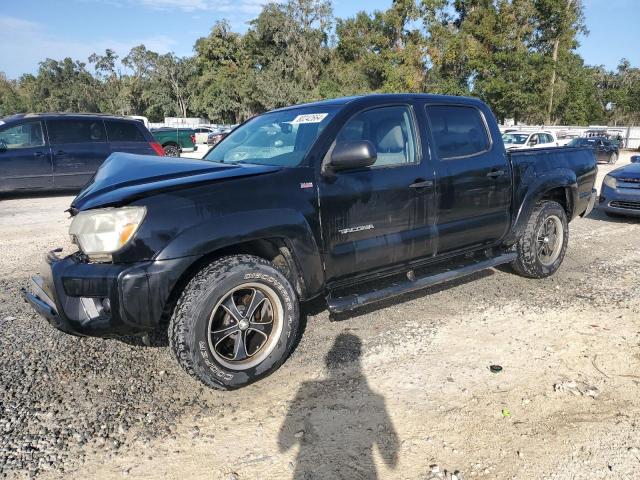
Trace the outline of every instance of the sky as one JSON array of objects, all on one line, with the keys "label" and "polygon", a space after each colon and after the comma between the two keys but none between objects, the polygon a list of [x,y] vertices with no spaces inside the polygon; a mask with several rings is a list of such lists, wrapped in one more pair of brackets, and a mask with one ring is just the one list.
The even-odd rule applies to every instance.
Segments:
[{"label": "sky", "polygon": [[[181,56],[192,55],[195,40],[208,34],[215,21],[227,18],[235,31],[245,31],[249,20],[257,16],[266,0],[0,0],[0,71],[14,79],[25,73],[36,73],[39,62],[47,58],[61,59],[67,57],[84,61],[93,52],[103,53],[105,49],[111,48],[122,57],[134,46],[143,43],[150,49],[162,53],[171,51]],[[622,57],[629,59],[633,66],[640,66],[640,49],[637,42],[638,20],[640,16],[640,0],[583,0],[589,35],[581,38],[579,52],[588,64],[601,65],[614,70]],[[387,9],[392,0],[373,0],[361,1],[333,0],[334,14],[338,17],[350,16],[361,10]]]}]

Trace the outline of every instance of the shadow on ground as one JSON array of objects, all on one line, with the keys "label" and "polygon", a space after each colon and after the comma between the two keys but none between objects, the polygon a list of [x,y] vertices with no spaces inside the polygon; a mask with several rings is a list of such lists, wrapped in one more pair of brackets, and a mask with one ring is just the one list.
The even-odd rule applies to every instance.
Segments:
[{"label": "shadow on ground", "polygon": [[278,444],[281,452],[288,451],[298,444],[299,448],[294,468],[293,480],[336,479],[378,479],[374,458],[374,449],[378,451],[385,464],[393,468],[397,465],[399,444],[397,435],[386,409],[384,397],[371,390],[361,368],[360,361],[362,343],[356,335],[341,333],[324,359],[330,373],[327,379],[304,382],[298,390],[279,432]]}]

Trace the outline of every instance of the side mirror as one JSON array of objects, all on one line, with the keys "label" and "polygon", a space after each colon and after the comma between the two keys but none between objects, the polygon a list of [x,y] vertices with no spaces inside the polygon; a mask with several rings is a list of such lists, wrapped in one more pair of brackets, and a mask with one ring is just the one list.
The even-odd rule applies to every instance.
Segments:
[{"label": "side mirror", "polygon": [[3,153],[7,151],[8,149],[8,147],[4,140],[0,140],[0,153]]},{"label": "side mirror", "polygon": [[640,155],[636,155],[631,157],[631,162],[634,163],[640,163]]},{"label": "side mirror", "polygon": [[356,141],[345,141],[337,143],[333,150],[331,157],[326,166],[329,170],[337,171],[367,167],[373,165],[377,158],[377,153],[375,147],[370,141],[364,140]]}]

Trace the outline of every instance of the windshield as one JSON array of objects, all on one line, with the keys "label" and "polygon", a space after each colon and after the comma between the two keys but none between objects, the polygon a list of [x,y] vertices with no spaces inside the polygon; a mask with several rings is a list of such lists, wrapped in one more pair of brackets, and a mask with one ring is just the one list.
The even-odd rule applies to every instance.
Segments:
[{"label": "windshield", "polygon": [[516,144],[520,145],[525,143],[529,135],[527,134],[511,133],[507,133],[502,136],[504,144]]},{"label": "windshield", "polygon": [[319,135],[337,112],[337,107],[317,106],[315,107],[303,107],[282,111],[273,112],[258,116],[234,130],[203,158],[206,160],[224,163],[246,163],[266,165],[287,166],[292,167],[300,164]]}]

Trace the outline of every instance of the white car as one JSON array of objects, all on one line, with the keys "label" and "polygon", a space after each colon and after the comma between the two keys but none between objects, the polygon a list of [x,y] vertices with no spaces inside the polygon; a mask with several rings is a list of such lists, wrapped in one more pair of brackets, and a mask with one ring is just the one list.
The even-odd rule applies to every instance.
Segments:
[{"label": "white car", "polygon": [[511,131],[502,135],[503,141],[507,150],[516,149],[540,148],[547,147],[555,147],[559,146],[558,141],[553,133],[549,132],[543,132]]},{"label": "white car", "polygon": [[200,144],[202,143],[206,144],[209,134],[214,132],[214,129],[210,127],[204,126],[199,126],[194,128],[196,140],[196,143]]}]

